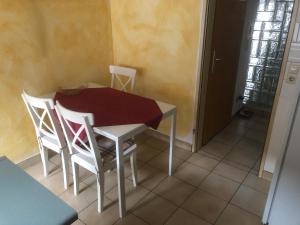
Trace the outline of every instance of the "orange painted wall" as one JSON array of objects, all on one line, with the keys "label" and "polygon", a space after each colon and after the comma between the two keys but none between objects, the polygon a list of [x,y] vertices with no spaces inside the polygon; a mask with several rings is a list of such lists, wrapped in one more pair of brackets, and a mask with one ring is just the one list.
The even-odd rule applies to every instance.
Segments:
[{"label": "orange painted wall", "polygon": [[0,92],[0,155],[6,155],[16,162],[36,153],[37,146],[33,127],[20,95],[23,89],[35,95],[47,93],[55,90],[60,87],[75,86],[86,82],[95,81],[107,84],[110,78],[108,74],[108,65],[113,62],[110,9],[108,0],[33,0],[0,0]]},{"label": "orange painted wall", "polygon": [[[200,21],[200,7],[201,1],[197,0],[186,0],[182,1],[174,0],[111,0],[112,27],[113,35],[114,63],[122,65],[127,65],[138,68],[138,71],[136,83],[137,93],[149,97],[176,105],[178,110],[177,131],[178,136],[186,140],[190,140],[192,131],[196,74],[196,69],[199,39]],[[167,131],[168,123],[162,123],[160,127],[163,132]]]}]

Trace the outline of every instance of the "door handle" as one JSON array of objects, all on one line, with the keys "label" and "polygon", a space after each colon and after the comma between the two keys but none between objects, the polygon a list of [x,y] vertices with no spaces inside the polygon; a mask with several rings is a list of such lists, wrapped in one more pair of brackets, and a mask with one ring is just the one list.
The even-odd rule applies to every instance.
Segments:
[{"label": "door handle", "polygon": [[222,60],[220,58],[216,58],[216,50],[214,50],[213,53],[212,66],[211,71],[213,75],[215,72],[216,62],[218,62]]}]

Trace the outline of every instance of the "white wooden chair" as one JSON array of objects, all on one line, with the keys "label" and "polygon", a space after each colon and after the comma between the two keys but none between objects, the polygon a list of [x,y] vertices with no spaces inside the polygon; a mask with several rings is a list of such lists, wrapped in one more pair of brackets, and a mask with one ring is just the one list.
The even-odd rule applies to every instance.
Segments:
[{"label": "white wooden chair", "polygon": [[112,76],[111,83],[111,88],[115,88],[116,87],[116,83],[117,81],[119,86],[120,84],[120,90],[122,91],[129,92],[134,93],[135,83],[136,70],[131,68],[123,67],[114,65],[110,65],[109,68],[110,72]]},{"label": "white wooden chair", "polygon": [[[78,180],[78,165],[88,170],[96,175],[97,181],[98,207],[98,212],[103,212],[104,192],[104,173],[113,169],[116,168],[115,145],[111,145],[113,142],[108,139],[101,136],[96,136],[93,130],[94,120],[93,114],[89,113],[85,113],[75,112],[65,108],[57,102],[55,108],[58,113],[69,148],[71,156],[74,184],[74,195],[78,195],[78,189],[79,185]],[[136,160],[136,145],[130,141],[124,143],[123,149],[124,159],[130,157],[134,187],[137,183]],[[84,131],[86,135],[85,141],[80,136]],[[72,127],[72,123],[78,126],[76,130]]]},{"label": "white wooden chair", "polygon": [[34,97],[29,95],[23,90],[22,97],[33,122],[35,128],[37,139],[42,161],[43,167],[44,176],[46,177],[48,174],[48,150],[52,150],[56,153],[61,155],[62,164],[64,181],[64,188],[67,189],[68,187],[69,173],[68,168],[68,155],[67,146],[61,127],[60,127],[58,118],[54,114],[54,103],[52,98],[42,98]]}]

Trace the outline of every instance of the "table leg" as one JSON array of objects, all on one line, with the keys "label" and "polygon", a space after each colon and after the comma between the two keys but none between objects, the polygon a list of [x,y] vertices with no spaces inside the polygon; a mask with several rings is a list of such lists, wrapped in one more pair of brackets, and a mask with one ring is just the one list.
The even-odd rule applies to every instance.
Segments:
[{"label": "table leg", "polygon": [[124,169],[124,163],[122,147],[122,140],[117,140],[116,143],[116,156],[117,166],[117,170],[118,178],[117,176],[118,182],[118,189],[119,207],[119,214],[121,218],[125,217],[126,215],[126,201],[125,196]]},{"label": "table leg", "polygon": [[174,145],[176,134],[176,110],[174,110],[174,111],[171,118],[171,125],[170,136],[170,140],[169,157],[169,176],[172,176],[173,170],[173,155]]}]

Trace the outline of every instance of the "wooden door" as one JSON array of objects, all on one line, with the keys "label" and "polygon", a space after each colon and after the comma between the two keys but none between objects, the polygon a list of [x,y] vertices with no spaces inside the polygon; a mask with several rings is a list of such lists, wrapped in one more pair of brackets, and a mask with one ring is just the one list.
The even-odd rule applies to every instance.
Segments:
[{"label": "wooden door", "polygon": [[228,124],[232,117],[232,109],[234,97],[235,85],[237,77],[240,49],[242,38],[246,9],[246,2],[239,0],[216,0],[214,20],[213,30],[212,36],[210,68],[208,74],[206,91],[203,130],[202,144],[204,145]]}]

